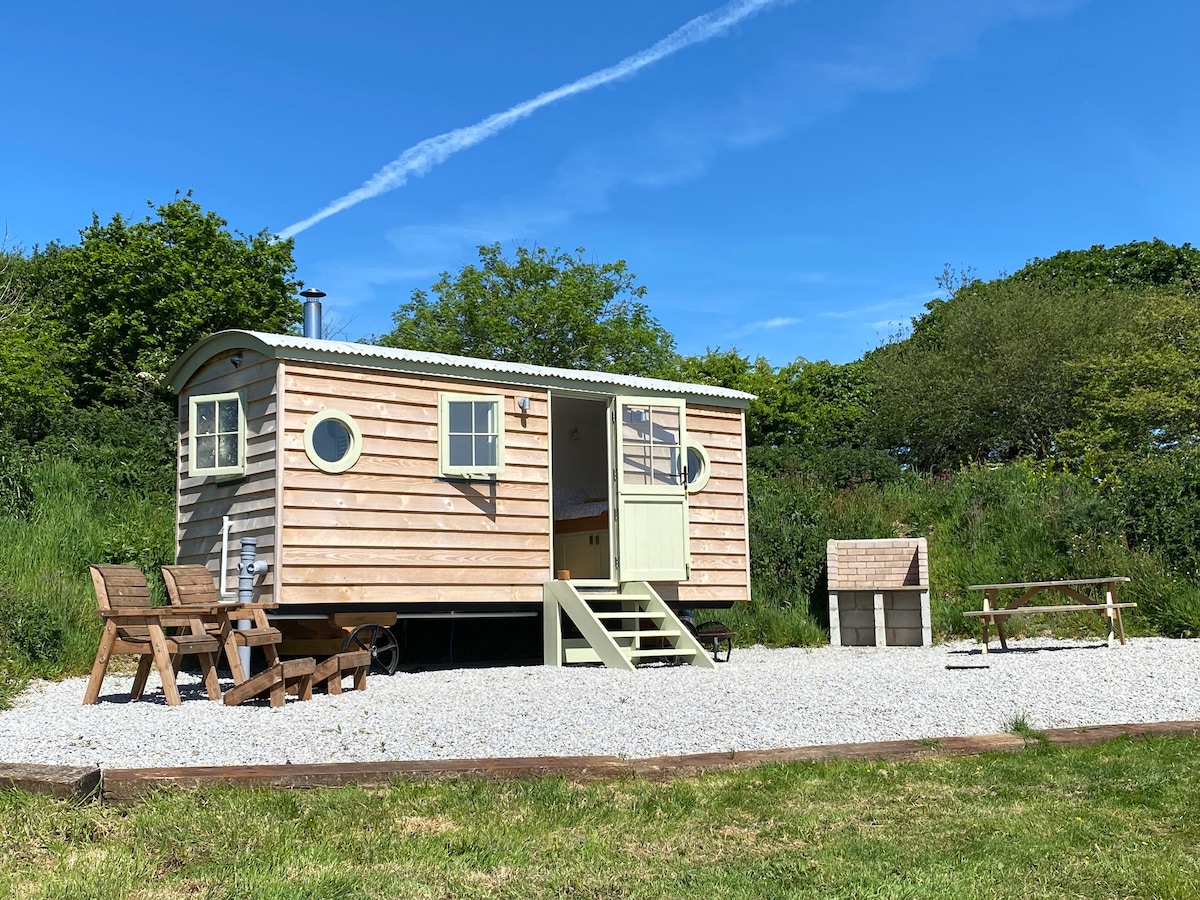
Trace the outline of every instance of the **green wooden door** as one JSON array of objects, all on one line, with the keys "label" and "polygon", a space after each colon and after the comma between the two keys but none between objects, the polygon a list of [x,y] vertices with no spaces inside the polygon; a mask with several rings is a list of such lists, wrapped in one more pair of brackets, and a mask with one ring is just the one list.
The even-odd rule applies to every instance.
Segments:
[{"label": "green wooden door", "polygon": [[622,581],[687,581],[689,564],[687,491],[684,467],[686,458],[685,405],[684,400],[619,398],[616,405],[617,433],[617,495],[618,579]]}]

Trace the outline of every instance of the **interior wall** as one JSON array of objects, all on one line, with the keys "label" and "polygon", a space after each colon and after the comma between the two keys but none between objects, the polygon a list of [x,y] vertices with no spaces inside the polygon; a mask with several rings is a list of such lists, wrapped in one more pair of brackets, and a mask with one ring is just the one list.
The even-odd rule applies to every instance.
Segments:
[{"label": "interior wall", "polygon": [[552,399],[552,442],[554,466],[553,478],[556,500],[565,503],[576,503],[608,496],[607,476],[608,464],[606,415],[608,407],[607,402],[555,396]]}]

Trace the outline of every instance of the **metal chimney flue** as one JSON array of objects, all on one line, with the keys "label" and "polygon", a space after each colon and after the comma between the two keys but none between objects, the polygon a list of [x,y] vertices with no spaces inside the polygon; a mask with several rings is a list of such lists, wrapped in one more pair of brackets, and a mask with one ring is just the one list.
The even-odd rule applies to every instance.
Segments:
[{"label": "metal chimney flue", "polygon": [[321,298],[325,297],[326,293],[314,288],[308,288],[300,292],[300,296],[305,297],[303,325],[303,335],[305,338],[322,339],[322,311]]}]

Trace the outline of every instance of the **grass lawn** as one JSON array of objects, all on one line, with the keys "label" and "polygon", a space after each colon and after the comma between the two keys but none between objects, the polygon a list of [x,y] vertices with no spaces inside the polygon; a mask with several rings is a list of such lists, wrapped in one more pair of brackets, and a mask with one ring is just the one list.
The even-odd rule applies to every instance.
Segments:
[{"label": "grass lawn", "polygon": [[1033,749],[1020,754],[893,764],[845,763],[795,764],[660,783],[626,780],[579,785],[552,778],[502,783],[475,780],[401,784],[380,791],[351,788],[296,792],[227,789],[167,793],[133,806],[74,805],[14,792],[0,793],[0,896],[40,898],[418,898],[487,897],[624,898],[854,897],[859,898],[1200,897],[1200,739],[1119,740],[1083,750]]}]

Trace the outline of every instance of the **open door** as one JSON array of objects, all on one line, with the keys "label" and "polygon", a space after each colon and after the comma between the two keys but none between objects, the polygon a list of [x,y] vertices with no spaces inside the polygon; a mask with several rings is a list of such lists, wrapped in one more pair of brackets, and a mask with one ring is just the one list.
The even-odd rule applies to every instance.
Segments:
[{"label": "open door", "polygon": [[654,398],[616,398],[617,496],[618,577],[619,581],[684,581],[689,577],[688,516],[685,462],[685,401]]}]

